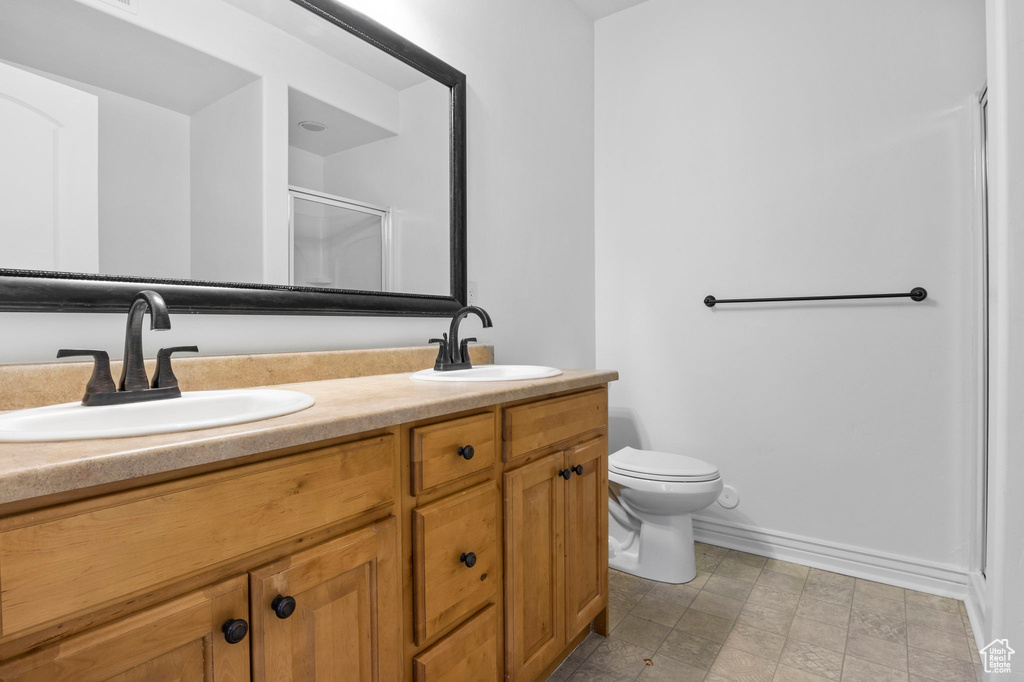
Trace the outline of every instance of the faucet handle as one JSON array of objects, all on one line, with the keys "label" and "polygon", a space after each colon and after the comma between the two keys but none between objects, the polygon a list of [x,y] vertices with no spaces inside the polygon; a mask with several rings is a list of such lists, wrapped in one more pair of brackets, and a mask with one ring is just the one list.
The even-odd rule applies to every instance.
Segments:
[{"label": "faucet handle", "polygon": [[448,337],[447,333],[443,333],[443,338],[434,338],[429,340],[430,344],[436,343],[439,344],[439,349],[437,357],[435,361],[435,371],[444,364],[450,361],[450,350],[448,346]]},{"label": "faucet handle", "polygon": [[74,349],[60,349],[57,354],[57,358],[91,356],[94,360],[93,373],[86,387],[86,394],[83,401],[88,400],[90,396],[100,394],[116,393],[116,388],[111,374],[109,356],[106,351],[98,350]]},{"label": "faucet handle", "polygon": [[173,372],[171,364],[171,354],[178,352],[192,352],[196,353],[200,351],[197,346],[180,346],[160,349],[157,354],[157,366],[152,381],[151,388],[174,388],[178,386],[178,382],[176,377]]},{"label": "faucet handle", "polygon": [[468,344],[471,342],[477,342],[477,339],[474,337],[469,337],[461,340],[459,352],[460,356],[460,361],[464,363],[470,363],[468,348]]}]

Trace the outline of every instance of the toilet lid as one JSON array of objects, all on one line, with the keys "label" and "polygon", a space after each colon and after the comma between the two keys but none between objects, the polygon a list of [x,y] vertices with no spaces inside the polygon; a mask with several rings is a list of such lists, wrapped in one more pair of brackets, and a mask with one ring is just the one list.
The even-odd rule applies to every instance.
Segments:
[{"label": "toilet lid", "polygon": [[624,474],[640,478],[652,477],[656,480],[701,481],[710,481],[719,477],[719,470],[713,465],[698,459],[678,454],[643,450],[627,447],[609,456],[609,468]]}]

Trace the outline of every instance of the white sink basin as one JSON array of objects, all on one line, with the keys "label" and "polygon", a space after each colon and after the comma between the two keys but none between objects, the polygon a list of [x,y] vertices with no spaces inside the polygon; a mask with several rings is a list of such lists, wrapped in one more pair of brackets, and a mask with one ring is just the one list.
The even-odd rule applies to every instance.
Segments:
[{"label": "white sink basin", "polygon": [[121,405],[84,407],[79,403],[69,403],[0,414],[0,442],[64,441],[148,435],[201,429],[250,422],[289,414],[311,407],[315,401],[311,396],[300,392],[274,389],[238,389],[233,390],[186,392],[179,398]]},{"label": "white sink basin", "polygon": [[522,380],[544,378],[561,375],[562,371],[558,369],[544,366],[518,365],[481,365],[469,369],[440,372],[432,369],[423,370],[412,374],[412,379],[422,381],[455,382],[485,382]]}]

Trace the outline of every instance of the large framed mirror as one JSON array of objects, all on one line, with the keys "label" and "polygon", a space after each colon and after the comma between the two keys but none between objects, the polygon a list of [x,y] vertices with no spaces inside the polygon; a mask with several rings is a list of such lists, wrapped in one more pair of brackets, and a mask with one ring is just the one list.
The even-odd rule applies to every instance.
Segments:
[{"label": "large framed mirror", "polygon": [[466,87],[463,73],[357,11],[328,0],[5,0],[0,18],[0,230],[0,311],[122,311],[141,288],[157,290],[174,310],[200,313],[415,315],[447,315],[466,303]]}]

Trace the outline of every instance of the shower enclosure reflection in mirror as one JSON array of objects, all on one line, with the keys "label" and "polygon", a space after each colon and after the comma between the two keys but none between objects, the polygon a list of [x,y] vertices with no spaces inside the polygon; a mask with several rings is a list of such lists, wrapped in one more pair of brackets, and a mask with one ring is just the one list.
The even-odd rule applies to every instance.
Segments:
[{"label": "shower enclosure reflection in mirror", "polygon": [[150,0],[125,10],[103,0],[7,0],[0,31],[0,200],[6,208],[0,218],[0,311],[121,311],[139,289],[156,290],[178,312],[277,314],[449,315],[466,303],[465,75],[361,13],[329,0]]},{"label": "shower enclosure reflection in mirror", "polygon": [[[293,285],[369,291],[394,291],[393,273],[394,253],[391,210],[343,198],[293,187],[291,191],[290,248],[291,252],[289,284]],[[406,288],[413,289],[416,284],[410,283]]]}]

